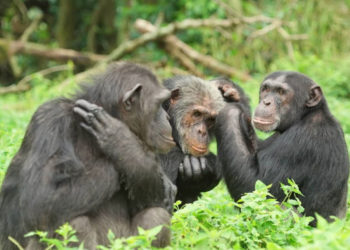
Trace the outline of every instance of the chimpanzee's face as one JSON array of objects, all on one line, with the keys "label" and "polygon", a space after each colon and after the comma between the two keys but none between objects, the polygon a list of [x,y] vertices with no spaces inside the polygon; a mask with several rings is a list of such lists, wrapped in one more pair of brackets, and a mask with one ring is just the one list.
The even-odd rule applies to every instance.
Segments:
[{"label": "chimpanzee's face", "polygon": [[150,97],[149,103],[150,107],[148,115],[149,117],[144,121],[148,124],[145,124],[146,129],[145,133],[146,135],[145,140],[147,144],[155,148],[156,151],[160,153],[167,153],[171,148],[175,146],[174,140],[172,136],[172,128],[169,121],[169,116],[163,108],[162,104],[170,98],[170,91],[164,88],[160,88],[153,98]]},{"label": "chimpanzee's face", "polygon": [[170,98],[170,91],[161,86],[152,79],[146,77],[143,79],[136,79],[141,83],[138,83],[124,94],[121,107],[121,112],[122,116],[121,118],[136,135],[153,151],[160,153],[167,153],[171,148],[175,146],[175,143],[172,136],[172,129],[170,124],[168,115],[162,106],[163,102]]},{"label": "chimpanzee's face", "polygon": [[292,101],[294,94],[293,89],[285,82],[285,78],[283,75],[274,79],[268,78],[261,84],[260,93],[260,101],[255,111],[253,119],[254,126],[258,129],[267,132],[272,131],[278,128],[280,124],[288,114],[293,115],[290,114],[292,105]]},{"label": "chimpanzee's face", "polygon": [[181,145],[184,153],[190,154],[194,156],[202,156],[208,154],[209,150],[208,146],[210,141],[210,136],[209,132],[214,125],[216,120],[217,112],[210,107],[210,105],[198,104],[187,110],[181,121],[182,132],[183,132]]},{"label": "chimpanzee's face", "polygon": [[260,92],[260,101],[254,113],[253,122],[254,126],[258,129],[266,132],[275,130],[282,132],[297,122],[300,121],[301,117],[311,110],[313,110],[322,103],[323,97],[322,90],[318,85],[305,75],[296,72],[284,71],[279,71],[271,74],[265,78],[261,85]]}]

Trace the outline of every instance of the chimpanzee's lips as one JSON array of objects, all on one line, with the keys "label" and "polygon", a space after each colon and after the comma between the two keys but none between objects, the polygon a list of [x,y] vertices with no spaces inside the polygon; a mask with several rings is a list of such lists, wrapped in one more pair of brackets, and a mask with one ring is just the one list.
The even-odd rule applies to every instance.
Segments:
[{"label": "chimpanzee's lips", "polygon": [[204,153],[207,152],[207,147],[198,147],[194,145],[191,145],[191,148],[200,153]]},{"label": "chimpanzee's lips", "polygon": [[254,118],[253,121],[255,123],[262,125],[271,125],[275,123],[275,121],[273,120],[267,120],[258,118]]},{"label": "chimpanzee's lips", "polygon": [[162,135],[162,139],[167,143],[174,144],[175,146],[175,142],[172,136],[166,136]]}]

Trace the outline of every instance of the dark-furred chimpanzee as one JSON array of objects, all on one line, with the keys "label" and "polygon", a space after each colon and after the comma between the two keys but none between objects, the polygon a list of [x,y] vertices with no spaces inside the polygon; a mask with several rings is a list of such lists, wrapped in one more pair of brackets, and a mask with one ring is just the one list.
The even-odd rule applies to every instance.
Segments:
[{"label": "dark-furred chimpanzee", "polygon": [[[160,86],[155,76],[148,70],[138,65],[127,63],[120,63],[113,65],[92,84],[86,85],[81,92],[71,99],[62,98],[47,102],[37,109],[29,125],[21,147],[9,166],[0,194],[0,249],[17,249],[7,238],[11,236],[29,249],[41,249],[36,239],[23,238],[24,233],[36,230],[48,231],[52,237],[54,229],[66,222],[70,222],[76,230],[80,240],[85,242],[85,248],[95,249],[97,244],[108,244],[107,233],[110,228],[117,238],[137,234],[137,227],[149,228],[170,223],[170,216],[166,206],[172,206],[176,188],[165,175],[155,153],[166,152],[175,146],[167,114],[161,104],[170,97],[170,91]],[[155,246],[164,246],[170,243],[170,230],[164,227],[154,242]]]},{"label": "dark-furred chimpanzee", "polygon": [[317,213],[328,219],[332,215],[344,218],[346,211],[346,205],[349,169],[349,159],[343,132],[339,124],[330,112],[320,87],[311,79],[300,73],[285,71],[271,73],[263,81],[260,88],[260,102],[255,111],[253,118],[253,123],[256,128],[263,131],[275,131],[274,135],[263,141],[258,142],[249,118],[237,104],[228,104],[218,115],[216,126],[216,133],[218,149],[218,156],[223,168],[223,174],[229,191],[232,197],[237,200],[245,193],[252,191],[257,180],[261,180],[266,184],[273,184],[270,191],[280,202],[285,197],[279,183],[286,183],[287,178],[293,179],[298,185],[304,196],[299,197],[305,209],[305,215],[313,216]]},{"label": "dark-furred chimpanzee", "polygon": [[194,76],[177,76],[164,81],[164,86],[172,91],[171,99],[163,105],[168,112],[173,130],[173,136],[177,146],[168,153],[161,155],[162,165],[165,171],[178,189],[177,200],[181,200],[183,204],[191,202],[197,199],[201,192],[210,190],[217,185],[221,178],[221,174],[216,164],[216,156],[209,152],[209,142],[213,135],[213,128],[218,112],[225,104],[223,95],[227,101],[234,101],[240,103],[249,110],[249,100],[244,94],[242,89],[229,80],[222,78],[215,79],[211,81],[206,81]]}]

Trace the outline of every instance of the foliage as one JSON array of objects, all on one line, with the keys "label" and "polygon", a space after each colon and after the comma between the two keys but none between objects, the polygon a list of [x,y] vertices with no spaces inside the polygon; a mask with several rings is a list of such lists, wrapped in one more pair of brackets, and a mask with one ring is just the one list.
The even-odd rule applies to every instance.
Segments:
[{"label": "foliage", "polygon": [[[300,202],[289,199],[284,203],[284,210],[268,191],[268,186],[258,181],[256,185],[256,190],[243,196],[237,203],[229,199],[224,192],[218,198],[217,191],[215,194],[215,203],[209,203],[206,197],[196,203],[188,205],[174,215],[172,228],[175,233],[173,244],[174,249],[201,248],[205,247],[222,249],[231,248],[246,248],[250,249],[261,248],[265,248],[271,241],[280,246],[291,245],[298,246],[298,239],[301,231],[309,229],[308,223],[311,219],[307,217],[299,217],[290,205]],[[286,195],[298,189],[294,183],[288,191]],[[177,240],[182,237],[181,241]]]},{"label": "foliage", "polygon": [[[312,228],[307,224],[314,218],[301,216],[294,209],[303,210],[298,199],[291,198],[294,194],[300,194],[298,187],[293,181],[289,180],[289,185],[282,185],[286,195],[285,201],[280,205],[271,195],[268,191],[269,187],[258,181],[254,192],[244,195],[241,200],[236,203],[229,198],[222,185],[215,191],[207,194],[200,200],[192,204],[188,204],[174,214],[171,228],[173,232],[172,243],[173,244],[165,249],[224,249],[230,248],[235,249],[258,249],[262,248],[271,249],[347,249],[350,238],[350,228],[347,221],[336,219],[334,223],[329,223],[319,215],[317,228]],[[115,239],[113,233],[109,232],[108,237],[111,243],[107,246],[99,246],[98,249],[152,249],[151,242],[162,227],[159,226],[150,230],[139,229],[139,235],[126,238]],[[35,235],[39,236],[42,242],[47,244],[48,248],[54,246],[59,250],[63,246],[67,249],[83,249],[81,248],[68,248],[69,242],[76,242],[73,229],[66,223],[57,232],[62,236],[63,240],[48,238],[46,232],[37,232],[29,234],[31,236]]]},{"label": "foliage", "polygon": [[38,231],[34,232],[31,232],[25,235],[25,237],[31,237],[35,236],[39,237],[40,241],[41,242],[47,246],[46,249],[68,250],[83,250],[84,248],[83,244],[82,243],[77,247],[70,247],[71,242],[72,243],[77,243],[78,241],[78,237],[74,234],[76,233],[68,223],[63,225],[60,228],[55,231],[58,236],[59,237],[51,238],[49,237],[47,232]]},{"label": "foliage", "polygon": [[141,228],[138,228],[138,231],[139,235],[130,237],[128,238],[122,238],[116,239],[114,234],[110,231],[108,234],[108,238],[111,244],[106,247],[107,246],[98,246],[98,249],[105,250],[120,250],[145,249],[152,249],[151,243],[156,237],[156,236],[160,231],[162,227],[163,226],[158,226],[149,230],[145,230]]},{"label": "foliage", "polygon": [[[110,244],[107,246],[98,246],[97,249],[106,250],[119,250],[123,249],[127,250],[138,249],[152,249],[151,242],[156,238],[157,232],[158,234],[163,226],[159,226],[149,230],[145,230],[141,228],[138,228],[139,235],[126,238],[122,238],[116,239],[114,234],[109,230],[108,237]],[[77,247],[72,247],[71,245],[78,242],[78,239],[76,235],[76,231],[67,223],[56,230],[58,237],[53,238],[49,237],[47,232],[39,231],[27,233],[25,237],[31,237],[36,236],[39,238],[40,242],[44,244],[46,249],[69,250],[84,250],[84,244],[82,243]]]},{"label": "foliage", "polygon": [[271,71],[281,70],[293,70],[307,74],[314,80],[319,84],[320,84],[326,93],[333,96],[346,98],[350,98],[350,83],[349,85],[350,73],[349,69],[350,67],[350,57],[340,58],[335,59],[331,58],[325,59],[327,58],[322,59],[315,55],[307,53],[308,54],[295,53],[295,63],[285,58],[281,58],[275,61],[270,67]]}]

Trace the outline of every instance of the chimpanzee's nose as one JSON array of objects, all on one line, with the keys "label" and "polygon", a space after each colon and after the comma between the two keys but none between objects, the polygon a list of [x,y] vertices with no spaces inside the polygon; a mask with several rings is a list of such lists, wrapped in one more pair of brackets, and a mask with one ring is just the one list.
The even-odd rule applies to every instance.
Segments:
[{"label": "chimpanzee's nose", "polygon": [[263,100],[263,103],[267,106],[269,106],[271,103],[271,101],[269,100]]},{"label": "chimpanzee's nose", "polygon": [[198,131],[201,136],[206,136],[207,134],[207,132],[205,128],[199,128]]}]

